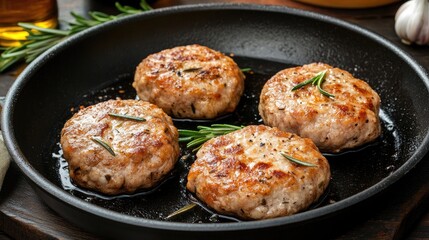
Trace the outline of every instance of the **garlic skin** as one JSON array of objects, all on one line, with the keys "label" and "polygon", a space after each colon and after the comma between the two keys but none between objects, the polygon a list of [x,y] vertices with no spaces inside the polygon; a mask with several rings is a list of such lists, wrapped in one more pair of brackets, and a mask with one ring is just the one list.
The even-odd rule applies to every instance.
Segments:
[{"label": "garlic skin", "polygon": [[410,44],[414,43],[420,45],[425,45],[429,43],[429,6],[427,0],[410,0],[402,5],[398,10],[395,16],[395,30],[397,35],[401,38],[402,42],[406,44]]}]

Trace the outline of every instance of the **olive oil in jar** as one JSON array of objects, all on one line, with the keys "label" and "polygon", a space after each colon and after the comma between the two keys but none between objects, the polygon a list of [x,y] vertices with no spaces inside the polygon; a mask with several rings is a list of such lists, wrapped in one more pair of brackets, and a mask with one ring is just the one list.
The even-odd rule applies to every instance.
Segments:
[{"label": "olive oil in jar", "polygon": [[56,0],[0,0],[0,46],[10,47],[11,46],[18,46],[20,40],[25,40],[28,33],[16,24],[22,22],[31,23],[43,28],[54,28],[57,26],[58,10]]}]

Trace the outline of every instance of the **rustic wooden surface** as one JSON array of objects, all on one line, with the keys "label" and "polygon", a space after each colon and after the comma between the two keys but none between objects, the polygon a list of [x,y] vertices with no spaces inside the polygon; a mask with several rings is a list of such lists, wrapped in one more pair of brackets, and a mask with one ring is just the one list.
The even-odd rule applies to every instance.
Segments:
[{"label": "rustic wooden surface", "polygon": [[[384,194],[372,202],[369,206],[353,216],[341,226],[333,226],[331,236],[335,239],[429,239],[429,156],[426,156],[418,165]],[[0,239],[98,239],[96,236],[81,230],[69,223],[43,204],[38,198],[16,166],[12,164],[0,195]],[[429,47],[407,46],[402,44],[395,34],[393,27],[394,21],[393,17],[400,3],[377,8],[360,10],[352,10],[321,8],[286,0],[235,0],[231,1],[187,0],[157,0],[152,4],[156,8],[186,4],[216,2],[248,2],[260,4],[284,5],[316,12],[340,18],[371,30],[385,37],[417,59],[425,68],[429,70]],[[112,6],[115,0],[58,0],[61,20],[70,20],[69,12],[74,11],[83,14],[91,10],[113,11]],[[10,86],[23,67],[18,67],[4,74],[0,74],[0,96],[5,95]],[[128,0],[127,3],[133,4],[133,0]]]}]

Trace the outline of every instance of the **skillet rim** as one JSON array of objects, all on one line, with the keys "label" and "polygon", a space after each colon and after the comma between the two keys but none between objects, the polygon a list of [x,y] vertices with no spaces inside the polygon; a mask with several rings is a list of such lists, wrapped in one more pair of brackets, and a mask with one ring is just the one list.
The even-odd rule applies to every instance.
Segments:
[{"label": "skillet rim", "polygon": [[122,214],[86,202],[81,199],[71,195],[45,178],[34,169],[21,151],[14,136],[12,113],[21,89],[45,62],[70,45],[76,43],[81,39],[105,31],[109,31],[109,28],[118,24],[125,24],[129,21],[143,21],[148,18],[159,17],[171,14],[199,11],[234,10],[261,12],[271,12],[303,17],[316,21],[322,22],[343,28],[359,34],[387,48],[408,64],[421,79],[429,92],[429,81],[427,71],[415,60],[408,54],[383,37],[366,29],[343,20],[317,13],[281,6],[235,3],[212,3],[210,4],[197,4],[177,6],[156,9],[139,14],[125,17],[96,26],[72,36],[41,55],[24,70],[13,84],[7,95],[2,115],[2,129],[6,145],[13,159],[25,176],[46,193],[58,200],[79,210],[115,222],[141,227],[165,230],[194,231],[228,231],[257,229],[302,223],[330,215],[358,204],[382,192],[399,180],[420,162],[429,150],[429,132],[427,132],[421,143],[405,163],[394,172],[372,186],[356,194],[335,203],[289,216],[281,217],[272,219],[232,223],[200,223],[196,224],[146,219]]}]

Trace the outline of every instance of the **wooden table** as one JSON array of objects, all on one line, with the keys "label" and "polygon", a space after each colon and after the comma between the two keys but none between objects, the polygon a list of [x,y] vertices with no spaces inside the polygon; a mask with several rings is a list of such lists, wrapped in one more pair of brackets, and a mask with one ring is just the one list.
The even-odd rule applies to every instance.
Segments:
[{"label": "wooden table", "polygon": [[[367,209],[356,215],[350,216],[350,220],[340,226],[333,226],[333,232],[332,237],[336,239],[429,239],[429,156],[426,156],[414,169],[379,198],[375,199]],[[0,239],[99,239],[95,236],[82,230],[70,224],[42,203],[28,184],[16,166],[12,164],[0,195]],[[394,21],[393,17],[401,3],[390,5],[384,7],[361,10],[345,10],[321,8],[286,0],[211,1],[207,0],[157,0],[152,5],[156,8],[186,4],[216,2],[248,2],[261,4],[284,5],[316,12],[340,18],[369,29],[385,37],[417,59],[425,68],[429,70],[429,47],[409,46],[403,45],[397,37],[393,29]],[[114,12],[113,0],[58,0],[61,20],[72,20],[68,12],[73,11],[82,14],[95,10]],[[0,96],[5,95],[18,74],[23,67],[19,67],[0,75]],[[132,4],[132,0],[125,1]]]}]

